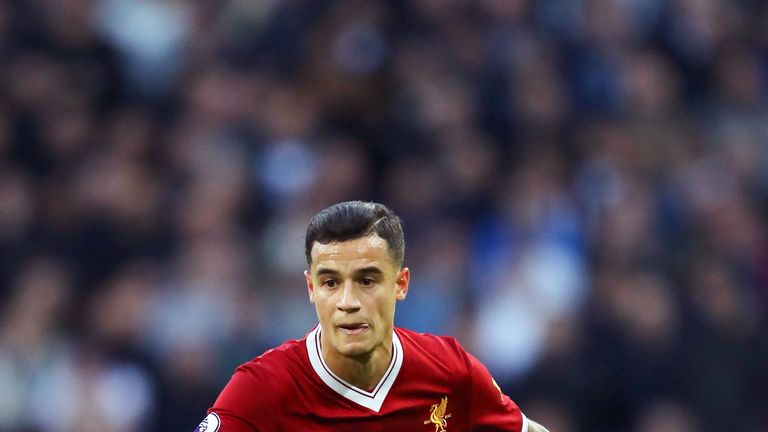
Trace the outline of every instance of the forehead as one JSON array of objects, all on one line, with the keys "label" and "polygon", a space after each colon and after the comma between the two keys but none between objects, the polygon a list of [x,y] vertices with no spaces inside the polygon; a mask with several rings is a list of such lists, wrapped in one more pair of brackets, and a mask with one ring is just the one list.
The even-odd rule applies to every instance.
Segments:
[{"label": "forehead", "polygon": [[377,264],[381,266],[386,266],[393,265],[393,261],[390,254],[387,241],[375,234],[370,236],[339,242],[335,241],[325,244],[317,242],[314,243],[311,250],[312,264],[312,268],[316,268],[320,266],[329,267],[345,266],[358,264],[363,265]]}]

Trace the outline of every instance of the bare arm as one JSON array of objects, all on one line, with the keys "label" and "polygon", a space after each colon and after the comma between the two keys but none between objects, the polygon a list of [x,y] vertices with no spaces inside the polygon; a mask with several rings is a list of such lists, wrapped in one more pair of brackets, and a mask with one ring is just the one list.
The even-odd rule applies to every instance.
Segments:
[{"label": "bare arm", "polygon": [[527,432],[548,432],[548,430],[539,424],[529,419],[528,420],[528,428]]}]

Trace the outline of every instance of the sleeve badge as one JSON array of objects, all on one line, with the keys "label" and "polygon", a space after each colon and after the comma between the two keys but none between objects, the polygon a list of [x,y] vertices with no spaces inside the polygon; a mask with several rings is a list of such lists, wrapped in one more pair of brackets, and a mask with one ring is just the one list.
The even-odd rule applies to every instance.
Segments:
[{"label": "sleeve badge", "polygon": [[220,419],[216,413],[210,413],[197,427],[194,432],[217,432],[220,427]]}]

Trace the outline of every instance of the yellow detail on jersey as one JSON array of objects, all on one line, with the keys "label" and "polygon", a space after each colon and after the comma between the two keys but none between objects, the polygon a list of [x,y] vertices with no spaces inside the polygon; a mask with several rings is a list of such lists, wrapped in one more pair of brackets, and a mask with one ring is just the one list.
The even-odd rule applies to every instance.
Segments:
[{"label": "yellow detail on jersey", "polygon": [[431,423],[435,425],[435,432],[446,432],[447,423],[447,419],[451,417],[451,414],[446,414],[447,407],[447,403],[448,397],[444,396],[439,404],[433,404],[430,409],[430,418],[423,423],[427,424]]},{"label": "yellow detail on jersey", "polygon": [[504,396],[503,392],[500,387],[497,383],[494,378],[492,378],[492,382],[493,384],[499,392],[500,393],[500,397],[502,400]]}]

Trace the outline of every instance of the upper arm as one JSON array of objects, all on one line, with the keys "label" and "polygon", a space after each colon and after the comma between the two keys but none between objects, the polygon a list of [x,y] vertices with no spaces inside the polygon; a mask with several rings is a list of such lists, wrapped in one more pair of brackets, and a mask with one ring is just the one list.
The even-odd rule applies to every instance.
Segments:
[{"label": "upper arm", "polygon": [[269,384],[270,380],[261,369],[246,365],[239,368],[221,392],[213,405],[208,411],[209,415],[206,419],[210,423],[218,423],[218,429],[209,425],[207,429],[203,429],[199,432],[265,432],[277,430],[274,421],[274,413],[278,399]]},{"label": "upper arm", "polygon": [[487,431],[527,432],[531,430],[527,420],[517,405],[508,396],[504,394],[493,379],[485,366],[471,354],[466,353],[470,371],[471,417],[472,430]]}]

